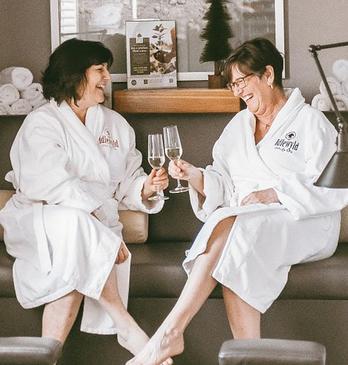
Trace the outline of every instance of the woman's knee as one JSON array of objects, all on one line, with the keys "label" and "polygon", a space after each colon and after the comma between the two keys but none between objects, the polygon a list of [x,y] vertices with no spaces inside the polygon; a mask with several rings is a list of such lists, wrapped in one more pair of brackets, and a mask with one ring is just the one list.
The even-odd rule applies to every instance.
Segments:
[{"label": "woman's knee", "polygon": [[61,309],[64,311],[68,311],[75,308],[80,306],[81,302],[82,302],[83,296],[82,294],[75,290],[68,294],[52,302],[46,304],[46,307],[53,307],[59,309],[57,310]]},{"label": "woman's knee", "polygon": [[208,242],[207,251],[213,246],[217,246],[219,242],[224,245],[225,244],[234,222],[235,218],[236,217],[228,217],[219,222],[215,227],[212,233]]},{"label": "woman's knee", "polygon": [[223,285],[221,285],[222,289],[223,298],[225,299],[227,298],[231,300],[237,300],[239,299],[238,295],[229,288]]},{"label": "woman's knee", "polygon": [[235,219],[234,215],[233,217],[228,217],[220,221],[215,227],[213,231],[212,236],[214,235],[218,235],[227,234],[229,233],[232,227],[235,220]]}]

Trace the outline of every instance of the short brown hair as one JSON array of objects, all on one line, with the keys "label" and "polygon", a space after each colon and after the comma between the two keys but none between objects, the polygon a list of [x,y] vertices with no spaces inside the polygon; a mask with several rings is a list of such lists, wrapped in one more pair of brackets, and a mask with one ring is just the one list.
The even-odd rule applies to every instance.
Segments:
[{"label": "short brown hair", "polygon": [[249,73],[253,73],[260,76],[265,72],[267,64],[273,67],[275,76],[274,83],[278,87],[282,88],[283,57],[271,41],[265,38],[256,38],[245,42],[234,51],[230,57],[226,60],[225,67],[225,73],[229,82],[231,82],[231,69],[233,65],[237,65],[240,70],[246,74]]},{"label": "short brown hair", "polygon": [[73,98],[79,100],[78,89],[81,84],[86,81],[85,73],[90,66],[105,63],[110,67],[113,61],[113,57],[111,51],[100,42],[81,40],[74,38],[64,42],[56,48],[50,57],[48,66],[43,73],[42,80],[44,97],[47,99],[54,98],[58,105],[64,100]]}]

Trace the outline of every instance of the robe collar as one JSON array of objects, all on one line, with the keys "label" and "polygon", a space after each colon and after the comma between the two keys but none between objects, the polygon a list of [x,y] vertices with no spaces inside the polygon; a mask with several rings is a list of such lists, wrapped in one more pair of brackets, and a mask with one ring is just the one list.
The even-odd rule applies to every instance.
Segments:
[{"label": "robe collar", "polygon": [[262,146],[270,138],[281,128],[288,124],[290,124],[296,117],[298,113],[305,105],[305,101],[299,89],[297,88],[290,92],[287,101],[277,114],[269,130],[262,140],[256,145],[255,142],[254,135],[256,124],[256,119],[253,113],[252,113],[247,109],[245,115],[244,113],[245,120],[243,124],[245,129],[246,142],[255,148],[248,150],[251,155],[251,159],[255,165],[255,171],[262,171],[265,175],[263,176],[270,178],[277,178],[277,174],[273,172],[267,164],[263,160],[260,154],[259,150]]},{"label": "robe collar", "polygon": [[[274,120],[268,131],[261,141],[257,145],[258,148],[266,141],[270,138],[281,128],[285,125],[291,123],[296,117],[299,112],[305,105],[305,100],[298,88],[296,88],[287,92],[286,91],[287,101],[279,111]],[[253,113],[248,110],[249,115],[250,125],[254,134],[256,126],[256,119]]]},{"label": "robe collar", "polygon": [[95,173],[104,184],[109,185],[110,181],[110,169],[97,143],[95,135],[89,130],[95,128],[94,125],[101,123],[103,118],[103,112],[100,105],[93,106],[88,108],[86,116],[86,124],[83,124],[65,100],[59,105],[52,99],[50,103],[54,109],[60,121],[73,137],[73,138],[80,146],[84,151],[89,159],[93,161],[93,166],[95,166]]}]

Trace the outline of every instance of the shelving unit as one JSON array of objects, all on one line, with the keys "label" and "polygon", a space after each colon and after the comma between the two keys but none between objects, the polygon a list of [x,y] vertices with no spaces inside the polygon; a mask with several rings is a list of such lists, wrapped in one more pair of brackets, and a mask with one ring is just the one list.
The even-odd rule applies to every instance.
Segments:
[{"label": "shelving unit", "polygon": [[113,109],[121,113],[234,113],[241,110],[241,101],[239,97],[235,97],[229,90],[225,89],[187,88],[178,88],[174,89],[140,90],[116,90],[113,94]]}]

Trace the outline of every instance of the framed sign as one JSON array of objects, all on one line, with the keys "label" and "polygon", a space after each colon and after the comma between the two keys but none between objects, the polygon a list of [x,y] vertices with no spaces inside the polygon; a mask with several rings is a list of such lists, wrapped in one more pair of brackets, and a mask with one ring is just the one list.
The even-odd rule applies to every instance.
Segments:
[{"label": "framed sign", "polygon": [[[135,0],[50,0],[51,18],[51,38],[52,50],[65,40],[74,37],[82,39],[98,40],[104,43],[114,53],[114,62],[111,69],[112,82],[126,82],[126,46],[125,21],[147,19],[176,20],[177,47],[177,75],[178,81],[198,80],[206,80],[213,70],[213,62],[200,63],[199,58],[205,44],[200,35],[206,23],[204,16],[210,4],[204,0]],[[276,46],[280,52],[284,54],[284,0],[230,0],[226,2],[226,7],[230,15],[230,24],[234,37],[230,39],[232,48],[236,48],[240,44],[246,40],[261,36],[270,39]]]},{"label": "framed sign", "polygon": [[127,85],[128,89],[172,88],[177,86],[176,55],[176,34],[175,21],[149,20],[135,20],[130,21],[126,21],[126,46],[127,68]]}]

